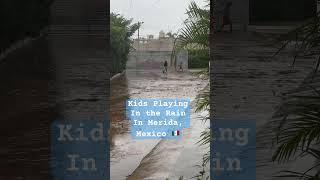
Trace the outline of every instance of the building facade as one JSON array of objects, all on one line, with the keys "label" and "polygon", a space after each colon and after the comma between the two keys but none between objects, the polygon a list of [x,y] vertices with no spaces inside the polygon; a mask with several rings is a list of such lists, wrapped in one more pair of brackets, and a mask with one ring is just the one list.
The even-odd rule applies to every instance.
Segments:
[{"label": "building facade", "polygon": [[146,38],[134,39],[133,43],[133,47],[135,51],[172,51],[174,46],[174,39],[169,37],[165,37],[159,36],[159,38],[158,39],[154,39],[152,35],[149,35],[148,38]]},{"label": "building facade", "polygon": [[[186,51],[181,52],[173,56],[174,38],[166,35],[164,31],[159,31],[159,36],[156,40],[153,35],[149,35],[145,38],[133,39],[133,49],[130,54],[129,61],[133,60],[128,64],[130,68],[133,65],[140,64],[139,67],[143,67],[158,68],[163,65],[164,61],[168,61],[168,66],[172,68],[178,68],[181,64],[184,70],[188,68],[188,52]],[[132,64],[133,61],[135,64]]]}]

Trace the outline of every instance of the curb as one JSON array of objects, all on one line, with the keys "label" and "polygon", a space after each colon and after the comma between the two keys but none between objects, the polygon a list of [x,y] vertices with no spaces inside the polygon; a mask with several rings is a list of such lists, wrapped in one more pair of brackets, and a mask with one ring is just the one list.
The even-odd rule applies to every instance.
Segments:
[{"label": "curb", "polygon": [[125,70],[120,73],[115,74],[115,75],[110,78],[110,81],[114,80],[120,77],[124,74],[125,74],[126,71]]}]

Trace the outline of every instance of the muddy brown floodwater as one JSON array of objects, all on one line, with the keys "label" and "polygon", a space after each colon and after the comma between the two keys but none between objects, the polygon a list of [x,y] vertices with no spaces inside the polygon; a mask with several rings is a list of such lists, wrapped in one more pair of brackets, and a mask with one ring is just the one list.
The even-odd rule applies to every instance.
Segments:
[{"label": "muddy brown floodwater", "polygon": [[125,100],[128,98],[190,98],[192,102],[200,90],[201,90],[207,85],[208,81],[200,78],[188,72],[178,73],[170,70],[167,77],[163,77],[160,70],[154,69],[146,70],[129,68],[123,75],[111,81],[111,128],[110,128],[112,143],[110,152],[111,170],[111,180],[118,180],[128,179],[132,180],[153,179],[163,180],[167,178],[176,179],[181,176],[188,178],[194,177],[199,170],[194,166],[201,164],[202,156],[210,147],[200,147],[196,143],[200,138],[200,133],[210,124],[201,122],[201,116],[206,114],[195,114],[192,107],[191,122],[191,127],[184,130],[182,139],[178,140],[136,140],[131,138],[130,133],[129,123],[125,116]]}]

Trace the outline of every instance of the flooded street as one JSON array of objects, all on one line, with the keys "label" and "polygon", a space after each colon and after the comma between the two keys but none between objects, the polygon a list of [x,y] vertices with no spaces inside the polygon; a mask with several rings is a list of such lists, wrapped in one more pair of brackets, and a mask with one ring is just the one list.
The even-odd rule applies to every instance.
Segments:
[{"label": "flooded street", "polygon": [[189,98],[193,102],[198,92],[204,88],[208,82],[189,72],[177,72],[169,71],[168,76],[164,77],[160,69],[154,68],[145,68],[149,70],[134,68],[129,65],[127,72],[118,77],[114,78],[111,82],[111,136],[112,142],[110,155],[111,167],[111,179],[119,180],[128,179],[136,180],[147,179],[177,179],[181,176],[185,176],[185,178],[193,177],[200,170],[193,166],[201,164],[202,156],[209,148],[199,147],[196,143],[200,138],[200,134],[205,128],[209,126],[209,122],[206,124],[201,121],[200,114],[196,114],[192,109],[191,120],[191,128],[184,129],[182,139],[178,140],[136,140],[132,139],[130,133],[129,122],[125,117],[124,111],[125,109],[125,100],[128,98]]}]

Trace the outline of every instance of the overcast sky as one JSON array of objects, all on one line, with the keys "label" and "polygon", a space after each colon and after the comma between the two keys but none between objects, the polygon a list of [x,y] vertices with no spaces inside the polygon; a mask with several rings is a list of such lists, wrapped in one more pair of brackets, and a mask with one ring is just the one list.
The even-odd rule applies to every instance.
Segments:
[{"label": "overcast sky", "polygon": [[[145,36],[151,34],[155,35],[155,37],[158,37],[159,31],[162,30],[166,32],[170,31],[177,32],[182,26],[183,20],[187,17],[185,13],[188,5],[192,0],[111,0],[110,3],[111,12],[122,15],[127,18],[133,18],[134,22],[140,21],[144,22],[140,30],[140,35]],[[198,5],[203,6],[205,5],[205,0],[194,0]],[[137,34],[134,35],[137,36]]]}]

